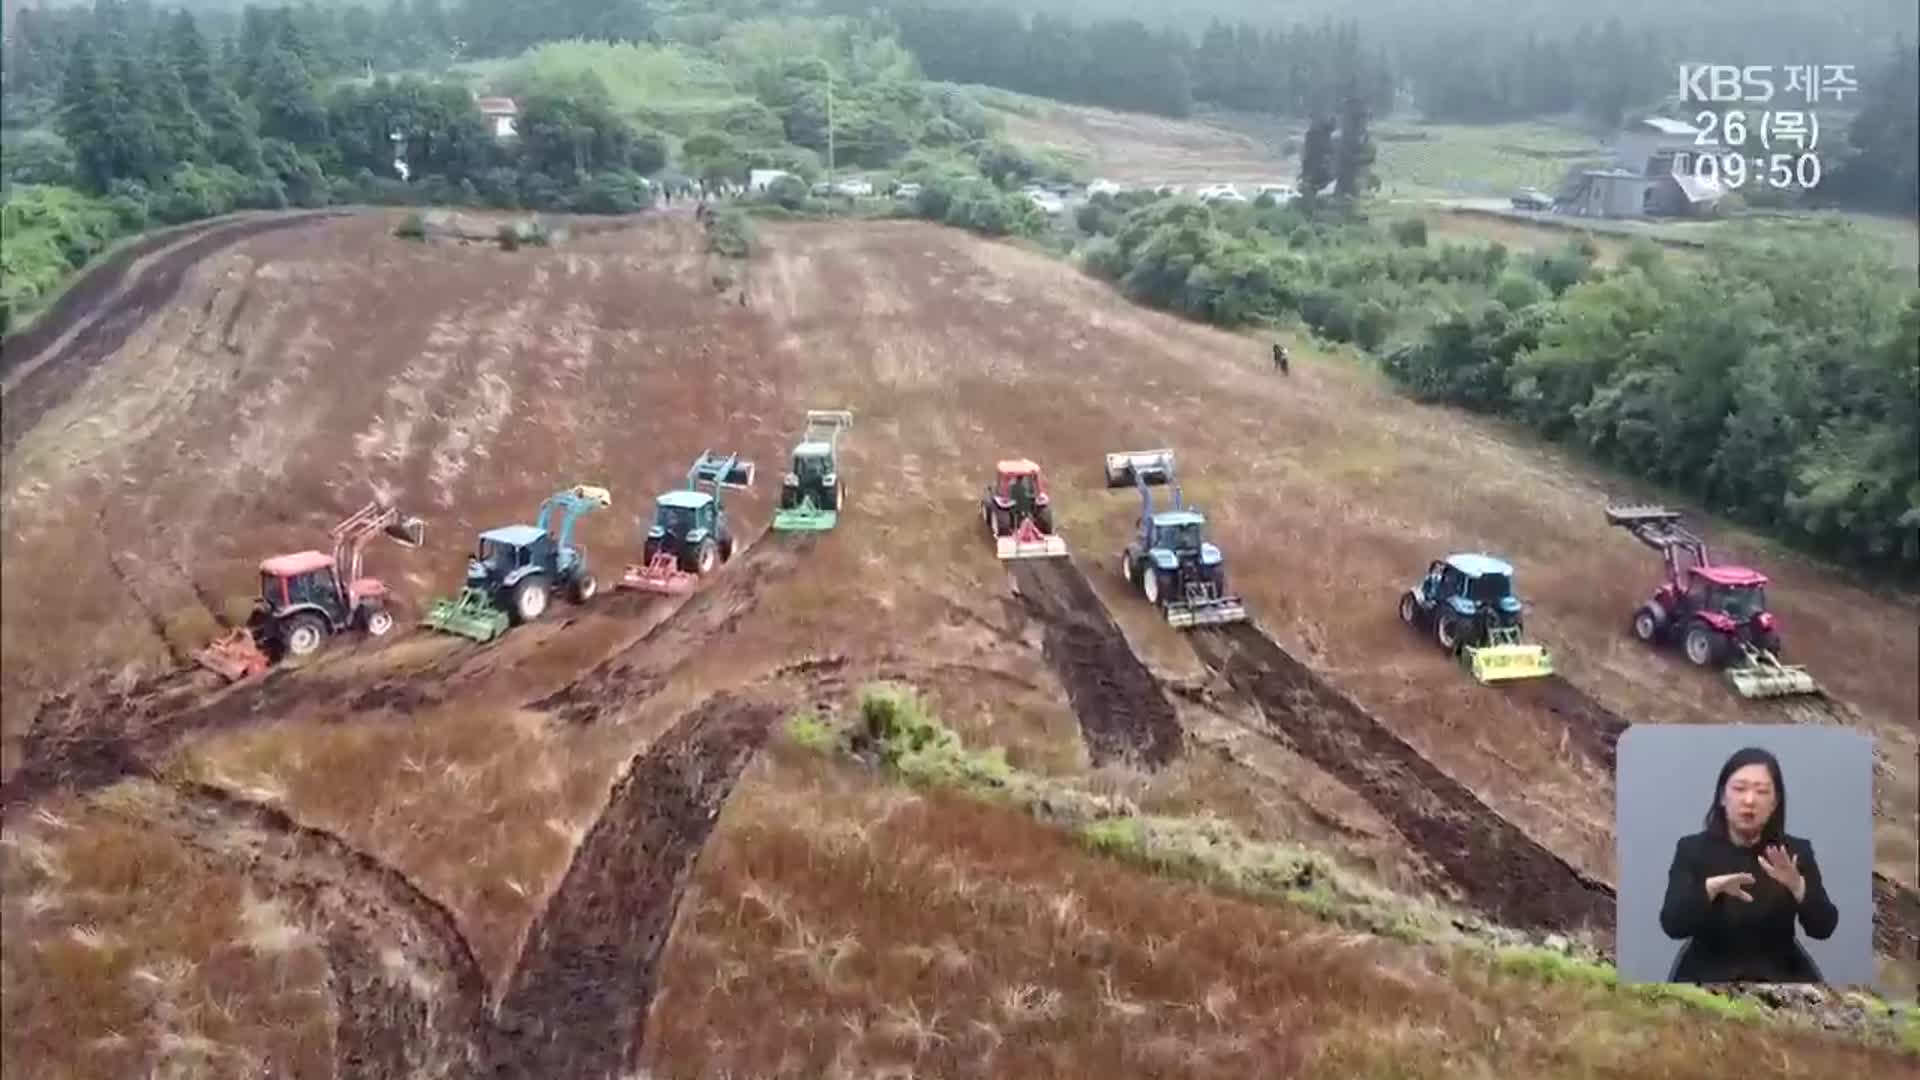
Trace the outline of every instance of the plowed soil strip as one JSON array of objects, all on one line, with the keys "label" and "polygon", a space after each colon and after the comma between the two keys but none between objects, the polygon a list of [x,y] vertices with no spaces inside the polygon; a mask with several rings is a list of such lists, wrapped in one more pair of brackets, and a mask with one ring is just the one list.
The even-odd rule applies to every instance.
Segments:
[{"label": "plowed soil strip", "polygon": [[1471,903],[1501,923],[1518,928],[1565,932],[1612,927],[1615,894],[1532,840],[1359,707],[1281,649],[1249,622],[1199,630],[1190,636],[1201,659],[1254,701],[1274,731],[1297,751],[1362,796],[1415,846],[1443,869]]},{"label": "plowed soil strip", "polygon": [[1044,625],[1043,654],[1065,686],[1095,767],[1117,761],[1155,769],[1175,759],[1182,749],[1182,731],[1173,707],[1148,669],[1133,653],[1126,639],[1076,565],[1068,558],[1014,560],[1008,568],[1027,610]]},{"label": "plowed soil strip", "polygon": [[815,542],[815,533],[774,533],[769,530],[698,588],[672,615],[655,625],[645,636],[566,686],[527,705],[529,709],[550,712],[569,723],[587,725],[653,693],[669,671],[691,651],[731,633],[757,607],[767,584],[795,568]]},{"label": "plowed soil strip", "polygon": [[637,1066],[645,1022],[655,989],[655,971],[687,877],[738,775],[766,738],[779,712],[770,705],[744,703],[722,694],[691,713],[634,762],[615,787],[605,811],[584,840],[552,900],[535,923],[497,1011],[499,1042],[493,1054],[493,1076],[592,1079],[631,1075]]},{"label": "plowed soil strip", "polygon": [[160,797],[141,820],[165,829],[190,848],[241,871],[288,903],[308,929],[320,937],[331,968],[332,996],[337,1008],[336,1075],[377,1080],[403,1076],[463,1077],[473,1075],[488,1025],[484,1009],[487,982],[449,911],[417,890],[403,875],[326,832],[298,823],[276,808],[255,804],[208,785],[159,787]]},{"label": "plowed soil strip", "polygon": [[81,330],[60,351],[23,376],[4,394],[4,412],[0,414],[0,452],[10,452],[45,413],[59,406],[84,382],[93,369],[121,346],[139,325],[174,298],[186,274],[205,256],[248,237],[275,230],[310,224],[344,213],[339,211],[318,211],[311,214],[254,219],[202,234],[163,254],[134,281],[116,301],[112,310]]},{"label": "plowed soil strip", "polygon": [[1630,725],[1628,721],[1604,706],[1556,673],[1547,677],[1509,682],[1501,691],[1519,701],[1554,714],[1562,720],[1572,742],[1591,760],[1611,773],[1615,768],[1618,741]]}]

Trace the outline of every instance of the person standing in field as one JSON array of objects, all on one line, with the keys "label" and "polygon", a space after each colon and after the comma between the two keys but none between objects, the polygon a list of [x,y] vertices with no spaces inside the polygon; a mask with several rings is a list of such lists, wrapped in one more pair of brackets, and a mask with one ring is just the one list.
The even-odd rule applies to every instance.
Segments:
[{"label": "person standing in field", "polygon": [[1276,342],[1272,345],[1272,360],[1274,368],[1283,374],[1289,374],[1289,358],[1287,350],[1283,344]]}]

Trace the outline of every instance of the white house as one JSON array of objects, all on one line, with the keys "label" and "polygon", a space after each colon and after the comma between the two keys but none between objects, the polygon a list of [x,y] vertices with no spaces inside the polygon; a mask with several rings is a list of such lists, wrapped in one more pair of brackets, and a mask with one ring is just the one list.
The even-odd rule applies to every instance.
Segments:
[{"label": "white house", "polygon": [[748,185],[749,190],[756,193],[764,192],[774,183],[784,178],[799,179],[787,170],[775,169],[754,169],[749,171]]},{"label": "white house", "polygon": [[1567,212],[1585,216],[1638,217],[1650,214],[1684,216],[1710,212],[1727,191],[1711,171],[1698,168],[1701,155],[1720,155],[1728,150],[1722,140],[1685,121],[1662,117],[1648,117],[1625,127],[1614,139],[1612,167],[1581,170],[1570,189],[1562,193],[1561,202]]},{"label": "white house", "polygon": [[506,97],[476,97],[476,105],[496,139],[512,138],[517,135],[518,108],[513,99]]}]

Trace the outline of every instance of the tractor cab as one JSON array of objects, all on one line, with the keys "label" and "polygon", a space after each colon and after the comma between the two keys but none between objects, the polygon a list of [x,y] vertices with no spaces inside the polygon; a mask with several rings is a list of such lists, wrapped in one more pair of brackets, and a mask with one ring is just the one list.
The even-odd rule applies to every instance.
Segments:
[{"label": "tractor cab", "polygon": [[1151,550],[1171,552],[1182,561],[1198,560],[1200,564],[1208,566],[1216,565],[1223,560],[1219,549],[1205,539],[1205,518],[1200,513],[1188,510],[1155,513],[1150,517],[1151,527],[1146,546]]},{"label": "tractor cab", "polygon": [[713,496],[705,492],[689,491],[675,491],[660,496],[657,501],[655,518],[647,533],[648,540],[658,540],[671,537],[678,541],[696,543],[715,528],[716,506]]},{"label": "tractor cab", "polygon": [[1049,497],[1038,465],[1030,460],[1003,460],[996,465],[995,501],[1003,508],[1016,509],[1029,514],[1035,507],[1048,505]]},{"label": "tractor cab", "polygon": [[793,455],[790,482],[806,485],[830,486],[834,471],[831,445],[824,442],[804,442],[796,445]]},{"label": "tractor cab", "polygon": [[349,613],[362,597],[384,596],[385,586],[376,579],[364,579],[350,583],[343,591],[333,557],[317,551],[306,551],[267,559],[260,564],[261,606],[266,612],[276,616],[298,607],[308,606],[319,607],[334,624],[344,623]]},{"label": "tractor cab", "polygon": [[1691,569],[1685,601],[1686,606],[1698,612],[1718,614],[1733,624],[1745,624],[1751,622],[1769,622],[1765,588],[1767,581],[1765,576],[1744,567],[1713,565],[1704,567],[1696,566]]},{"label": "tractor cab", "polygon": [[565,561],[557,557],[555,539],[544,529],[527,525],[514,525],[494,529],[481,533],[476,554],[470,561],[466,584],[474,587],[495,589],[508,587],[526,571],[537,569],[552,569],[555,563]]},{"label": "tractor cab", "polygon": [[1493,622],[1501,624],[1518,620],[1524,605],[1512,592],[1513,568],[1507,562],[1484,555],[1457,554],[1432,563],[1422,585],[1423,599],[1428,606],[1444,603],[1462,618],[1478,618],[1484,613],[1493,617]]}]

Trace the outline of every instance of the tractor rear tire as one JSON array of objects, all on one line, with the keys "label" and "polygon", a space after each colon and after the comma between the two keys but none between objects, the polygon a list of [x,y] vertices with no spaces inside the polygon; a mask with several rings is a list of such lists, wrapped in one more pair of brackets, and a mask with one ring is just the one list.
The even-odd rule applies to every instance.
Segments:
[{"label": "tractor rear tire", "polygon": [[791,510],[799,505],[800,499],[798,488],[792,485],[783,485],[778,504],[778,510]]},{"label": "tractor rear tire", "polygon": [[694,552],[692,570],[701,575],[711,574],[718,564],[718,549],[713,539],[709,538],[702,541]]},{"label": "tractor rear tire", "polygon": [[1756,641],[1756,647],[1770,654],[1776,659],[1780,659],[1782,655],[1782,640],[1776,632],[1759,635]]},{"label": "tractor rear tire", "polygon": [[719,555],[721,563],[729,562],[735,553],[735,542],[733,536],[729,535],[720,540]]},{"label": "tractor rear tire", "polygon": [[1015,529],[1012,512],[1009,510],[996,507],[992,512],[992,521],[991,530],[996,539],[1012,535]]},{"label": "tractor rear tire", "polygon": [[512,590],[509,606],[509,615],[514,623],[523,624],[538,619],[547,609],[550,599],[550,590],[543,576],[533,575],[519,581]]},{"label": "tractor rear tire", "polygon": [[1033,515],[1036,526],[1041,533],[1050,536],[1054,535],[1054,526],[1050,506],[1035,507]]},{"label": "tractor rear tire", "polygon": [[1170,576],[1161,571],[1156,567],[1142,567],[1142,588],[1147,601],[1156,607],[1164,608],[1168,596],[1171,590]]},{"label": "tractor rear tire", "polygon": [[1442,613],[1435,621],[1435,633],[1438,644],[1449,656],[1459,656],[1462,644],[1462,628],[1458,619],[1454,616]]},{"label": "tractor rear tire", "polygon": [[1651,608],[1642,608],[1636,613],[1632,625],[1633,634],[1644,643],[1652,644],[1656,642],[1661,632],[1660,622]]},{"label": "tractor rear tire", "polygon": [[290,660],[299,661],[310,657],[319,651],[325,643],[329,634],[329,628],[323,619],[309,612],[293,616],[286,624],[282,639],[287,656]]},{"label": "tractor rear tire", "polygon": [[394,620],[392,614],[383,608],[368,609],[364,617],[364,624],[365,632],[370,636],[376,638],[383,637],[391,631],[394,625]]},{"label": "tractor rear tire", "polygon": [[1723,660],[1726,644],[1724,636],[1706,626],[1697,623],[1687,629],[1683,642],[1685,653],[1690,661],[1697,666],[1704,667],[1716,666]]},{"label": "tractor rear tire", "polygon": [[1136,580],[1135,566],[1131,553],[1122,551],[1120,558],[1121,575],[1128,586],[1137,589],[1141,587]]},{"label": "tractor rear tire", "polygon": [[591,574],[583,573],[573,580],[570,591],[572,600],[578,605],[584,605],[590,602],[597,593],[598,589],[597,579]]},{"label": "tractor rear tire", "polygon": [[1418,607],[1413,594],[1409,592],[1402,595],[1399,606],[1399,617],[1407,626],[1415,626],[1418,618]]}]

